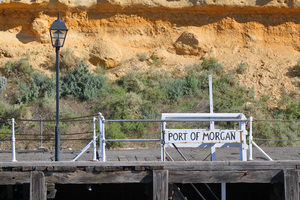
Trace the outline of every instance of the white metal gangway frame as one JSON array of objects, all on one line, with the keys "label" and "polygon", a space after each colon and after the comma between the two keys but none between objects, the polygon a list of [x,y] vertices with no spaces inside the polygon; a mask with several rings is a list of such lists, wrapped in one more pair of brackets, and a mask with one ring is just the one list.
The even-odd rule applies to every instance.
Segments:
[{"label": "white metal gangway frame", "polygon": [[[247,161],[247,152],[248,146],[246,140],[247,131],[246,128],[246,123],[248,120],[245,116],[244,114],[240,113],[162,113],[162,115],[161,119],[165,121],[165,122],[162,122],[161,127],[161,136],[164,141],[164,134],[166,129],[166,120],[167,121],[173,120],[184,121],[214,121],[214,122],[218,121],[222,121],[222,122],[226,121],[239,122],[239,128],[242,132],[241,143],[198,143],[188,144],[189,148],[192,144],[192,146],[197,147],[240,147],[240,160],[245,161]],[[172,146],[168,144],[162,143],[162,153],[161,158],[163,162],[165,159],[165,148],[168,147],[172,147]],[[183,147],[187,146],[187,144],[180,144],[179,147]],[[212,154],[216,153],[215,152],[214,153],[212,149]],[[214,149],[216,148],[211,148]]]},{"label": "white metal gangway frame", "polygon": [[[99,128],[99,134],[95,137],[99,138],[99,161],[106,161],[106,142],[121,141],[119,142],[132,141],[134,142],[139,141],[161,141],[161,160],[164,161],[165,147],[163,128],[166,124],[166,122],[188,122],[186,121],[195,122],[199,121],[203,122],[205,121],[210,122],[214,121],[215,122],[220,121],[224,122],[228,121],[239,122],[239,129],[244,130],[244,133],[242,138],[243,142],[241,143],[204,143],[197,146],[200,147],[240,147],[240,159],[246,162],[247,158],[247,149],[249,149],[249,155],[248,160],[252,160],[252,145],[254,145],[267,159],[272,161],[272,158],[265,153],[253,140],[252,131],[252,116],[248,119],[241,113],[180,113],[176,113],[179,115],[190,115],[189,118],[181,119],[177,117],[171,119],[166,116],[173,113],[165,113],[165,119],[157,120],[105,120],[104,116],[100,112],[98,116]],[[162,131],[161,132],[161,139],[105,139],[105,122],[119,122],[123,121],[129,121],[133,122],[137,121],[142,122],[142,121],[149,122],[160,122]],[[249,145],[247,145],[246,138],[247,133],[246,128],[246,123],[250,121],[249,140]],[[196,115],[204,117],[200,119],[195,118]],[[214,150],[216,148],[211,148]]]}]

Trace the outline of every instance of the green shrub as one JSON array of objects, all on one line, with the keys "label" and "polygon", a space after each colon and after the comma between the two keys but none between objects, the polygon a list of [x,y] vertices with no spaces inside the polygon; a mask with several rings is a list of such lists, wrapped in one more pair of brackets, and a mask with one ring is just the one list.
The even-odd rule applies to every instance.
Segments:
[{"label": "green shrub", "polygon": [[296,76],[300,76],[300,59],[299,59],[296,66],[294,67],[294,71]]},{"label": "green shrub", "polygon": [[4,73],[6,76],[10,76],[14,75],[17,71],[17,69],[15,67],[15,63],[10,61],[7,61],[4,68]]},{"label": "green shrub", "polygon": [[123,87],[127,92],[134,92],[138,93],[142,91],[144,88],[143,82],[139,80],[136,73],[134,71],[130,71],[132,72],[126,73],[126,75],[122,77],[118,80],[116,82],[119,86]]},{"label": "green shrub", "polygon": [[33,73],[30,81],[26,82],[22,82],[20,85],[20,90],[21,94],[18,96],[18,100],[19,104],[21,102],[26,103],[30,101],[36,100],[39,97],[43,97],[47,94],[49,96],[51,96],[55,94],[55,80],[53,77],[51,78],[48,77],[39,73]]},{"label": "green shrub", "polygon": [[159,86],[149,86],[148,88],[144,90],[142,94],[144,99],[145,99],[152,103],[152,104],[156,104],[166,102],[168,99],[168,94],[166,88],[162,88]]},{"label": "green shrub", "polygon": [[[121,127],[120,123],[116,122],[117,123],[111,123],[105,126],[105,134],[107,139],[125,139],[125,137],[124,133],[121,129]],[[122,147],[123,145],[123,143],[121,142],[108,142],[107,144],[106,142],[106,147],[109,148],[113,148]]]},{"label": "green shrub", "polygon": [[38,98],[39,92],[39,87],[33,82],[28,84],[24,82],[20,84],[20,90],[22,95],[19,96],[18,101],[19,103],[22,102],[26,103],[30,101],[35,100]]},{"label": "green shrub", "polygon": [[212,58],[208,59],[204,59],[204,60],[202,64],[203,69],[209,71],[211,71],[218,75],[220,75],[224,73],[224,67],[220,64],[218,62],[215,58]]},{"label": "green shrub", "polygon": [[158,58],[159,57],[153,56],[152,57],[151,56],[149,60],[148,58],[148,65],[150,66],[161,67],[164,63],[164,61],[163,60]]},{"label": "green shrub", "polygon": [[165,81],[162,86],[167,90],[167,92],[169,100],[174,101],[176,101],[177,98],[183,96],[185,93],[186,84],[185,80],[184,80],[180,78],[172,78],[165,80]]},{"label": "green shrub", "polygon": [[244,74],[246,72],[248,64],[245,62],[243,62],[239,64],[237,70],[235,71],[239,74]]},{"label": "green shrub", "polygon": [[103,92],[106,88],[106,78],[101,74],[94,74],[89,71],[89,66],[87,65],[82,61],[76,65],[74,69],[70,69],[63,72],[62,78],[61,81],[61,95],[64,96],[73,96],[79,99],[83,100],[87,100],[96,98],[100,92]]},{"label": "green shrub", "polygon": [[[0,125],[0,142],[4,139],[11,134],[12,130],[10,125],[6,125],[2,123]],[[9,139],[5,139],[7,140],[5,141],[12,140],[8,138]]]},{"label": "green shrub", "polygon": [[145,53],[139,53],[138,56],[140,61],[143,62],[147,60],[148,58],[147,54]]},{"label": "green shrub", "polygon": [[185,91],[184,93],[188,95],[192,95],[193,94],[198,90],[198,86],[199,82],[196,76],[196,75],[193,74],[189,76],[187,74],[185,77],[185,83],[186,81],[185,87]]},{"label": "green shrub", "polygon": [[2,76],[0,76],[0,91],[1,93],[5,92],[7,83],[7,78]]},{"label": "green shrub", "polygon": [[8,77],[18,78],[18,77],[22,76],[23,80],[25,77],[26,79],[31,77],[31,76],[34,71],[31,66],[28,60],[29,59],[23,58],[18,61],[14,62],[9,61],[5,64],[4,71],[4,75]]},{"label": "green shrub", "polygon": [[32,77],[32,81],[34,82],[37,87],[39,87],[39,96],[40,96],[44,97],[47,93],[48,96],[54,96],[56,93],[56,79],[53,75],[50,77],[47,76],[40,73],[33,73]]},{"label": "green shrub", "polygon": [[299,97],[291,98],[286,96],[279,102],[279,106],[281,106],[274,110],[274,117],[275,115],[277,119],[285,119],[296,120],[300,119],[300,102]]},{"label": "green shrub", "polygon": [[[73,96],[77,98],[82,100],[86,100],[93,99],[97,97],[99,93],[104,91],[106,87],[106,78],[101,74],[94,74],[89,72],[88,67],[89,66],[81,62],[76,65],[74,69],[70,69],[63,72],[61,77],[60,84],[60,92],[61,96]],[[56,79],[54,76],[48,77],[39,73],[33,73],[30,82],[21,82],[20,87],[21,94],[18,98],[18,102],[23,102],[25,103],[30,101],[35,100],[39,97],[45,97],[46,93],[49,96],[54,96],[56,89]]]}]

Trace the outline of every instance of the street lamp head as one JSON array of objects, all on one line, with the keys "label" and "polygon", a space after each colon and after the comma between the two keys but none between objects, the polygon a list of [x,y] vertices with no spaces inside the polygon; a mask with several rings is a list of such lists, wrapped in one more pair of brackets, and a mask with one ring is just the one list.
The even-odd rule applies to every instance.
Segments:
[{"label": "street lamp head", "polygon": [[50,32],[51,42],[54,48],[55,47],[62,47],[64,44],[68,29],[67,28],[65,24],[60,18],[60,11],[58,14],[58,19],[54,21],[49,29]]}]

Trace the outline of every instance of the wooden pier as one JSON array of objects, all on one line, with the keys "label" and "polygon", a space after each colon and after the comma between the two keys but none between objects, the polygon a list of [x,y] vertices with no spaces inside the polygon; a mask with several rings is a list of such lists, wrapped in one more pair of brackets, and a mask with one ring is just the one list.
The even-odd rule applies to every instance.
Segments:
[{"label": "wooden pier", "polygon": [[294,200],[299,200],[299,175],[300,161],[217,161],[213,162],[207,161],[195,161],[185,162],[181,161],[171,162],[146,161],[140,162],[111,162],[89,161],[61,162],[0,162],[0,185],[8,187],[0,193],[0,197],[11,197],[11,186],[25,184],[29,185],[29,195],[31,200],[55,199],[56,190],[55,185],[78,184],[88,185],[91,184],[124,184],[131,183],[140,184],[145,183],[151,186],[151,199],[156,200],[179,199],[183,199],[178,192],[173,186],[175,184],[222,183],[261,183],[270,184],[270,199],[275,200],[279,199]]}]

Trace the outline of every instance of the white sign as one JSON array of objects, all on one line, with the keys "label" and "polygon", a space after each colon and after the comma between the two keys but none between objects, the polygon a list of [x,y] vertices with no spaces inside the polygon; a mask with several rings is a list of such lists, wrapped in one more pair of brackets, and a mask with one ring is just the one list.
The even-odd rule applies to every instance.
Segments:
[{"label": "white sign", "polygon": [[239,143],[243,142],[241,141],[242,135],[241,137],[242,132],[241,130],[221,129],[212,130],[202,129],[165,129],[165,142],[168,143]]}]

